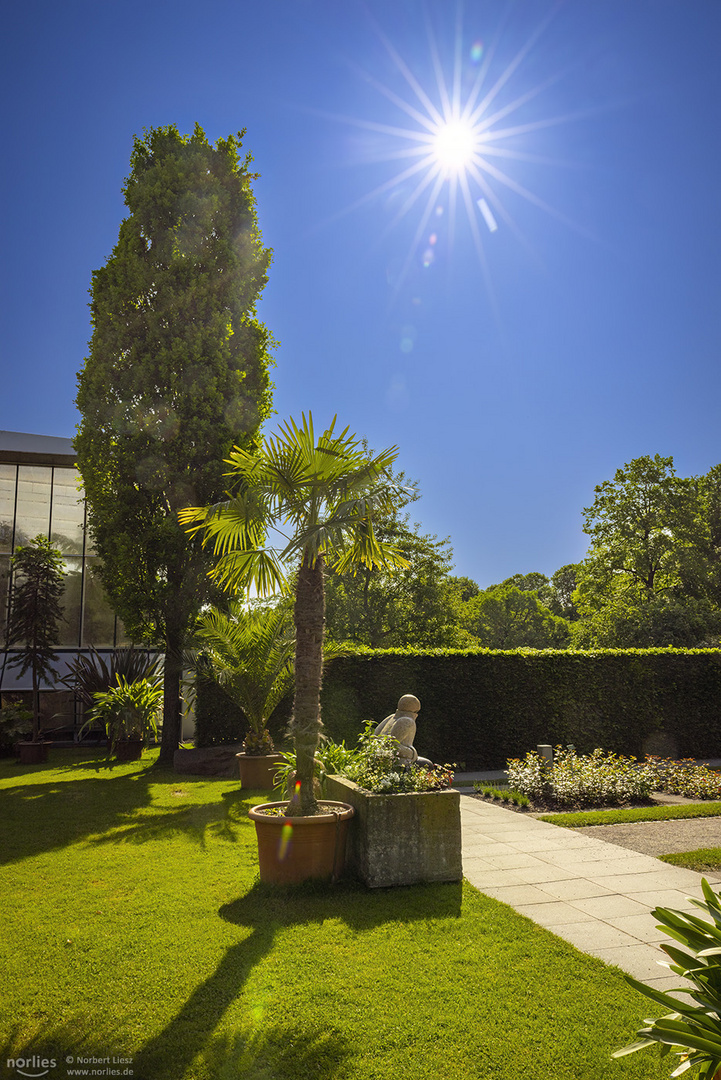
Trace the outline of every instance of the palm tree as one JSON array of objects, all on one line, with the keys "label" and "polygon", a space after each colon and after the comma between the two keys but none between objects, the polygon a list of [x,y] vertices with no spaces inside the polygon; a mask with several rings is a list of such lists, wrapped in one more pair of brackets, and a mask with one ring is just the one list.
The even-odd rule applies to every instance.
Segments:
[{"label": "palm tree", "polygon": [[318,811],[312,788],[314,757],[321,729],[320,706],[324,633],[324,566],[332,566],[340,573],[366,566],[388,570],[408,564],[393,546],[379,541],[374,532],[374,518],[390,512],[401,491],[389,471],[399,452],[395,446],[374,455],[347,429],[335,434],[336,418],[316,440],[310,412],[299,428],[292,419],[280,426],[277,435],[265,438],[256,456],[235,447],[228,461],[236,486],[234,495],[226,501],[207,508],[191,508],[180,512],[180,520],[192,532],[202,532],[204,544],[213,544],[218,560],[211,575],[229,589],[255,590],[261,596],[270,595],[285,584],[290,567],[294,567],[295,681],[294,707],[291,729],[295,742],[300,798],[288,807],[289,815],[306,816]]},{"label": "palm tree", "polygon": [[226,613],[213,606],[200,615],[196,631],[198,642],[211,666],[213,675],[234,703],[240,707],[248,720],[251,731],[244,744],[245,753],[266,754],[273,751],[273,743],[266,723],[278,703],[292,689],[294,644],[291,611],[286,601],[268,608],[249,609],[236,600],[231,602]]}]

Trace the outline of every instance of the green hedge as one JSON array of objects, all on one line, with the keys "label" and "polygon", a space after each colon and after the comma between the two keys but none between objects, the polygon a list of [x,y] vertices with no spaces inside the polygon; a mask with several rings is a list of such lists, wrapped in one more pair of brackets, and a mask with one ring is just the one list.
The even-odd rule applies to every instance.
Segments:
[{"label": "green hedge", "polygon": [[415,693],[422,702],[415,744],[420,753],[438,762],[463,764],[468,768],[501,768],[509,757],[522,756],[539,743],[574,744],[581,753],[599,748],[642,757],[646,752],[685,757],[721,757],[721,650],[655,650],[551,651],[465,651],[363,650],[327,663],[321,704],[326,733],[353,746],[366,718],[378,721],[393,711],[401,693]]}]

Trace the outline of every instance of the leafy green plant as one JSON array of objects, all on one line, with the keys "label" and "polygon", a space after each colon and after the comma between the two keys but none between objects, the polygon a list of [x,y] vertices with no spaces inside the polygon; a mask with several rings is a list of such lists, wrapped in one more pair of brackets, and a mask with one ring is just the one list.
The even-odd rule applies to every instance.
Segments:
[{"label": "leafy green plant", "polygon": [[33,714],[21,704],[15,702],[4,706],[0,711],[0,752],[6,752],[11,751],[17,741],[27,738],[32,732]]},{"label": "leafy green plant", "polygon": [[[337,743],[322,735],[315,754],[314,763],[314,778],[318,780],[323,794],[325,779],[328,775],[346,775],[345,770],[351,768],[358,755],[358,751],[346,747],[345,742]],[[281,754],[281,759],[274,777],[275,787],[280,789],[284,794],[287,790],[290,776],[297,772],[297,762],[295,750],[291,750]]]},{"label": "leafy green plant", "polygon": [[65,570],[62,555],[44,536],[38,535],[28,545],[17,548],[11,562],[13,573],[10,609],[7,630],[7,646],[17,646],[17,653],[10,656],[8,667],[20,667],[20,675],[31,670],[33,711],[32,740],[36,742],[40,740],[39,717],[39,691],[40,681],[58,673],[55,668],[58,658],[55,650],[58,637],[58,626],[63,617],[61,602]]},{"label": "leafy green plant", "polygon": [[374,734],[374,721],[367,721],[365,728],[359,739],[358,749],[355,756],[340,773],[368,791],[378,794],[390,794],[439,790],[450,787],[453,777],[454,767],[450,765],[438,765],[426,766],[415,762],[409,765],[400,758],[397,743],[394,737]]},{"label": "leafy green plant", "polygon": [[213,606],[202,613],[198,620],[196,637],[203,650],[203,660],[210,666],[213,676],[247,718],[250,728],[243,745],[247,755],[270,754],[275,747],[266,722],[278,703],[292,688],[294,681],[293,662],[295,643],[290,605],[287,596],[274,606],[250,608],[237,601],[232,601],[226,613]]},{"label": "leafy green plant", "polygon": [[685,948],[667,944],[660,945],[670,958],[669,970],[690,982],[692,988],[681,986],[673,992],[685,995],[681,1000],[627,976],[627,981],[643,994],[671,1011],[659,1019],[647,1021],[638,1031],[639,1040],[615,1052],[612,1056],[618,1058],[660,1043],[662,1056],[673,1054],[678,1060],[678,1066],[671,1075],[678,1076],[692,1067],[698,1068],[697,1080],[713,1080],[720,1075],[721,1065],[721,902],[721,894],[714,893],[706,879],[702,879],[703,901],[691,898],[693,903],[711,918],[704,919],[690,913],[659,907],[652,910],[660,928]]},{"label": "leafy green plant", "polygon": [[64,685],[72,689],[87,707],[92,707],[95,693],[104,692],[119,684],[121,677],[129,684],[143,679],[159,680],[162,664],[160,658],[145,650],[131,646],[114,649],[109,655],[105,656],[92,647],[89,652],[79,654],[68,666],[68,673],[59,680]]},{"label": "leafy green plant", "polygon": [[157,716],[163,700],[163,688],[149,679],[128,682],[123,676],[119,676],[117,685],[104,692],[99,692],[94,695],[94,704],[83,729],[97,721],[105,726],[111,741],[111,751],[118,742],[133,739],[144,739],[150,734],[157,735]]}]

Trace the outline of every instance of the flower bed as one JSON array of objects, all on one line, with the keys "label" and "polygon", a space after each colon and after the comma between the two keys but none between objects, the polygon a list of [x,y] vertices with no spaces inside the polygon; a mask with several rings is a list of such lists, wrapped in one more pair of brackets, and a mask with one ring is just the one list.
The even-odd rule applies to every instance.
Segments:
[{"label": "flower bed", "polygon": [[721,775],[703,765],[698,765],[692,760],[677,761],[649,757],[642,763],[631,757],[625,757],[597,749],[590,755],[580,755],[571,747],[555,749],[553,764],[536,752],[527,754],[525,759],[513,759],[508,762],[508,787],[530,799],[533,809],[583,809],[591,807],[641,806],[651,804],[651,792],[661,792],[702,799],[721,798]]}]

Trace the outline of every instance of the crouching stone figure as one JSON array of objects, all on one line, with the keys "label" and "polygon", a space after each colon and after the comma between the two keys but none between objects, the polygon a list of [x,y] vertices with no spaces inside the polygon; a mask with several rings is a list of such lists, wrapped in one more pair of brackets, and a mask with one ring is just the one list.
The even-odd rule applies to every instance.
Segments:
[{"label": "crouching stone figure", "polygon": [[413,745],[416,732],[416,719],[421,707],[419,699],[412,694],[405,694],[399,699],[397,708],[395,713],[388,716],[378,724],[374,731],[375,735],[389,736],[396,740],[400,759],[406,766],[416,762],[421,765],[433,765],[428,759],[420,757]]}]

